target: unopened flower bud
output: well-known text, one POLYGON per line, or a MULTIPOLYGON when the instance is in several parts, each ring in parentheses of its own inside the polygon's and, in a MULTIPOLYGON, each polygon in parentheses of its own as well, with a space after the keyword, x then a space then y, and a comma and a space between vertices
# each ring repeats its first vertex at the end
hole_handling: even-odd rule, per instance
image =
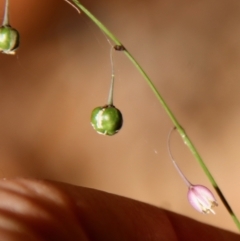
POLYGON ((188 194, 188 199, 191 205, 198 211, 205 214, 211 213, 215 214, 214 210, 212 208, 218 205, 214 196, 211 191, 207 188, 201 185, 192 185, 189 187, 188 194))

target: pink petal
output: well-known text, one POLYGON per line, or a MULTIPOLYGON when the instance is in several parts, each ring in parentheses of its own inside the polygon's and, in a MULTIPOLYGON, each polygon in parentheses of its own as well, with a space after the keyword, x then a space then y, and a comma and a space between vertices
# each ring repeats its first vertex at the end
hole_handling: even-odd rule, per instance
POLYGON ((202 213, 210 213, 210 212, 214 213, 215 212, 211 209, 215 206, 217 206, 217 204, 216 200, 214 196, 209 189, 201 185, 193 185, 192 187, 191 185, 188 191, 188 199, 191 205, 198 211, 202 213))

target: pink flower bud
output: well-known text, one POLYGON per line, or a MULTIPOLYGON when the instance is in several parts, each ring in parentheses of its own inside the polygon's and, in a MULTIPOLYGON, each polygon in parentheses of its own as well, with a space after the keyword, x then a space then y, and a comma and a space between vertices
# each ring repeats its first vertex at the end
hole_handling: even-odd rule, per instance
POLYGON ((209 214, 210 212, 214 214, 216 214, 215 213, 212 208, 218 205, 215 198, 209 189, 201 185, 191 185, 189 186, 188 195, 188 199, 191 205, 198 211, 205 214, 209 214))

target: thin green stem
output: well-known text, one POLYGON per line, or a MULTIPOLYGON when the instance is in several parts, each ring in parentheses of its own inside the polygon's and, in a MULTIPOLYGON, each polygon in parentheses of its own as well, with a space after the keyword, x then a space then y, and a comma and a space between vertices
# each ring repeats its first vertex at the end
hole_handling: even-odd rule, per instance
POLYGON ((113 55, 113 48, 112 46, 110 50, 110 54, 111 70, 111 80, 109 93, 108 98, 108 104, 109 106, 113 106, 113 95, 114 87, 115 75, 114 70, 113 55))
MULTIPOLYGON (((195 147, 190 139, 187 135, 184 129, 183 129, 178 121, 157 89, 149 77, 140 65, 136 60, 125 47, 124 51, 126 55, 136 68, 141 74, 144 78, 151 89, 159 101, 171 120, 178 131, 184 142, 188 147, 194 156, 206 175, 219 196, 224 205, 232 218, 238 229, 240 232, 240 223, 237 217, 230 206, 212 175, 203 160, 195 147)), ((72 0, 80 10, 86 14, 113 42, 117 45, 124 46, 105 26, 77 0, 72 0)))
POLYGON ((9 0, 6 0, 5 3, 5 5, 4 16, 2 25, 4 26, 8 26, 9 24, 9 0))

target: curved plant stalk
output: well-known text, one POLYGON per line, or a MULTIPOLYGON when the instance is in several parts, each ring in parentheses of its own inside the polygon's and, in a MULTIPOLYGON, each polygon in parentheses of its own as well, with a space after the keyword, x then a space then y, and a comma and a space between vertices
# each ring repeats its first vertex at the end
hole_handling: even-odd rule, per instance
POLYGON ((201 167, 214 188, 218 194, 220 198, 237 227, 240 232, 240 223, 238 219, 228 202, 224 196, 217 183, 210 172, 197 150, 190 139, 187 135, 185 131, 180 124, 157 89, 149 77, 140 65, 130 53, 116 37, 90 12, 77 0, 72 0, 72 2, 94 22, 120 49, 122 46, 122 50, 129 59, 144 78, 151 89, 159 101, 171 120, 178 131, 184 142, 190 150, 201 167))

